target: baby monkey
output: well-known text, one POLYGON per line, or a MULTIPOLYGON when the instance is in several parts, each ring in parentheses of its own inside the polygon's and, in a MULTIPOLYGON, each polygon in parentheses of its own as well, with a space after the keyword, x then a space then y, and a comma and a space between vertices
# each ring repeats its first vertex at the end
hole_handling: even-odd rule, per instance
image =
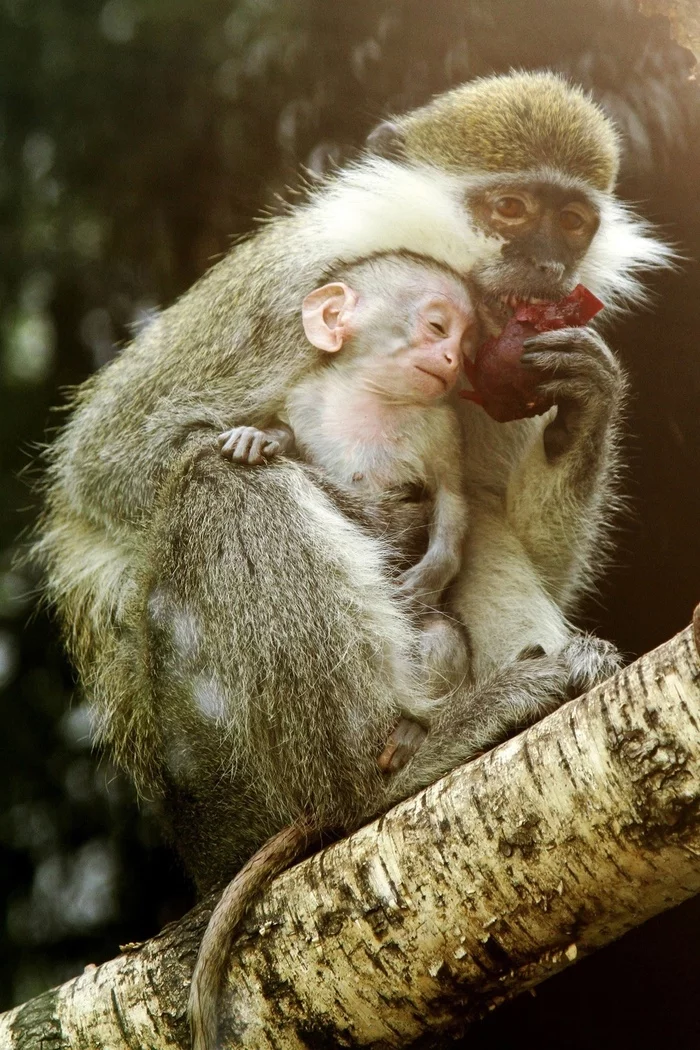
MULTIPOLYGON (((459 571, 469 512, 463 490, 461 425, 450 397, 459 378, 462 354, 469 352, 475 317, 466 287, 454 273, 437 265, 400 255, 385 255, 353 266, 338 280, 311 291, 302 304, 302 323, 309 342, 329 356, 322 366, 300 381, 289 393, 280 419, 266 431, 243 425, 218 436, 223 454, 237 463, 258 465, 292 448, 322 472, 340 492, 354 494, 351 504, 370 509, 364 520, 387 525, 389 543, 404 568, 397 587, 403 596, 430 609, 417 612, 427 716, 432 702, 460 683, 469 670, 465 629, 439 611, 445 590, 459 571), (424 532, 427 524, 428 546, 416 562, 411 533, 424 532)), ((314 821, 301 819, 273 836, 246 864, 224 890, 205 932, 192 980, 189 1008, 194 1050, 217 1048, 218 1003, 231 940, 254 894, 320 839, 314 821)), ((387 775, 401 768, 419 747, 427 730, 407 713, 394 729, 377 763, 387 775)))
MULTIPOLYGON (((462 478, 462 435, 458 416, 450 399, 460 374, 462 355, 469 352, 475 328, 474 311, 465 285, 455 273, 435 263, 390 253, 350 267, 341 279, 314 290, 303 300, 301 318, 308 341, 329 356, 322 366, 300 381, 289 393, 280 420, 264 431, 250 426, 236 427, 219 436, 222 453, 237 463, 259 465, 279 454, 293 450, 318 467, 342 490, 351 491, 370 507, 389 496, 414 506, 415 514, 396 514, 396 527, 387 531, 392 548, 404 554, 404 568, 398 579, 398 592, 421 611, 421 660, 427 698, 436 698, 463 680, 468 667, 464 629, 439 612, 446 589, 459 571, 468 523, 468 509, 462 478), (428 525, 428 547, 413 565, 406 549, 424 523, 428 525)), ((378 762, 384 773, 394 772, 407 762, 425 736, 425 729, 412 718, 401 718, 378 762)))

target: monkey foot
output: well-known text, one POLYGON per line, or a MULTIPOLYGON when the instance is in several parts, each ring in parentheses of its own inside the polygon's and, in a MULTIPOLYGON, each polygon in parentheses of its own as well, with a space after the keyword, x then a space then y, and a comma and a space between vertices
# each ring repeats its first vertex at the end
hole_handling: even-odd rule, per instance
POLYGON ((407 718, 402 718, 389 736, 386 746, 378 759, 378 765, 381 772, 388 774, 396 772, 404 767, 416 752, 427 735, 427 731, 416 722, 407 718))

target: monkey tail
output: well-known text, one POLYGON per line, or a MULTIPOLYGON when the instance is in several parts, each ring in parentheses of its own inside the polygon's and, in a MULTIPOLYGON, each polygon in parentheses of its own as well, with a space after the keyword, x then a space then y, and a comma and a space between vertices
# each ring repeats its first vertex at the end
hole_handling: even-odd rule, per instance
POLYGON ((192 1050, 219 1050, 219 1002, 228 955, 236 931, 255 895, 304 852, 317 833, 314 825, 306 818, 301 818, 269 838, 264 844, 246 863, 225 888, 212 913, 201 943, 191 982, 188 1011, 192 1040, 192 1050))

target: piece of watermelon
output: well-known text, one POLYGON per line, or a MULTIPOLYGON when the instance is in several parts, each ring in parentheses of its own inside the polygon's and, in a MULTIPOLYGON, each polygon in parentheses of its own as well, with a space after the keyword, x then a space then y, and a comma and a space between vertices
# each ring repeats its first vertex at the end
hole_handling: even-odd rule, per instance
POLYGON ((474 361, 466 360, 463 366, 474 391, 461 391, 460 396, 481 405, 494 420, 504 422, 539 415, 548 410, 553 404, 552 398, 537 391, 542 375, 521 364, 524 342, 542 332, 586 325, 605 305, 580 283, 568 296, 557 302, 536 304, 523 302, 519 304, 498 337, 489 339, 478 348, 474 361))

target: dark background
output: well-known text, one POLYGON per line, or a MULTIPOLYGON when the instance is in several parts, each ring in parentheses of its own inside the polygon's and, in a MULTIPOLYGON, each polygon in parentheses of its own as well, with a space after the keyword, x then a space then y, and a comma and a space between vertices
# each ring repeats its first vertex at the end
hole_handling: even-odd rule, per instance
MULTIPOLYGON (((594 90, 626 135, 626 152, 620 188, 687 256, 680 273, 655 278, 653 307, 619 323, 610 336, 632 377, 627 444, 629 511, 620 526, 618 558, 585 619, 634 657, 686 626, 700 592, 700 360, 700 278, 696 261, 700 231, 700 93, 689 54, 670 42, 667 22, 637 16, 633 2, 561 0, 232 0, 0 0, 0 698, 4 742, 0 789, 0 883, 8 917, 0 933, 0 1008, 20 1002, 116 953, 118 943, 146 938, 189 906, 192 892, 160 838, 146 802, 138 811, 130 786, 90 753, 87 718, 49 620, 33 608, 36 582, 12 560, 35 511, 31 485, 36 447, 60 419, 49 410, 61 401, 60 387, 78 382, 110 357, 148 313, 186 288, 285 188, 300 163, 317 170, 348 155, 377 120, 470 77, 517 68, 554 67, 594 90)), ((536 1040, 542 1049, 700 1046, 700 984, 696 946, 700 933, 700 898, 653 922, 486 1019, 470 1036, 470 1047, 507 1047, 536 1040)))

